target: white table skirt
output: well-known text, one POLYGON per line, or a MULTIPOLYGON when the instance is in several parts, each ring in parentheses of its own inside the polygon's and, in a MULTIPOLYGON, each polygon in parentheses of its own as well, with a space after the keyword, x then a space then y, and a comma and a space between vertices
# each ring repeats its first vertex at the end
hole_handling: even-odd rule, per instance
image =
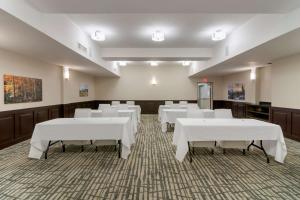
POLYGON ((51 120, 44 122, 40 123, 36 125, 30 142, 31 146, 29 154, 29 157, 32 158, 40 159, 47 148, 49 141, 70 140, 121 140, 122 144, 122 153, 121 157, 126 159, 130 153, 130 148, 134 141, 134 133, 132 133, 132 129, 130 126, 130 119, 127 117, 119 117, 117 118, 62 118, 51 120))
MULTIPOLYGON (((187 116, 187 109, 163 109, 161 112, 161 120, 162 132, 166 132, 167 130, 167 123, 175 123, 177 118, 186 118, 187 116)), ((205 109, 201 109, 201 111, 205 114, 203 115, 208 115, 215 112, 213 110, 205 109)))
POLYGON ((244 141, 261 140, 263 141, 263 145, 268 155, 274 156, 275 160, 279 162, 283 163, 285 158, 287 154, 287 148, 285 143, 283 134, 280 126, 273 124, 265 122, 252 119, 199 119, 181 118, 176 121, 174 134, 173 139, 173 144, 177 146, 176 155, 176 160, 183 161, 185 156, 188 151, 188 141, 216 141, 220 140, 225 141, 244 141))
MULTIPOLYGON (((137 114, 137 118, 139 123, 141 122, 141 107, 138 105, 128 105, 128 109, 133 110, 135 110, 137 114)), ((116 105, 114 105, 110 107, 114 108, 117 108, 119 106, 116 105)))
MULTIPOLYGON (((138 127, 138 123, 137 114, 135 110, 118 110, 119 117, 129 117, 131 121, 130 123, 132 124, 133 132, 136 133, 137 133, 138 127)), ((102 117, 102 110, 92 110, 91 115, 93 117, 102 117)))

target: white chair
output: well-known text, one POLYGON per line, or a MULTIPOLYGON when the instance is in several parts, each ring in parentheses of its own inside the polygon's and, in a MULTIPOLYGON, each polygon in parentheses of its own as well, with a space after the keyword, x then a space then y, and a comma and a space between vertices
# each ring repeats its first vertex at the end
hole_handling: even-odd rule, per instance
POLYGON ((183 105, 187 105, 189 103, 186 101, 179 101, 179 104, 183 105))
MULTIPOLYGON (((65 152, 65 145, 80 145, 81 147, 81 151, 85 150, 84 149, 84 145, 91 144, 91 141, 89 140, 65 140, 67 141, 62 141, 62 144, 63 152, 65 152)), ((74 118, 87 118, 91 117, 92 111, 91 113, 91 109, 83 108, 79 108, 75 109, 75 111, 74 118)))
POLYGON ((180 108, 180 104, 171 104, 170 107, 172 109, 179 109, 180 108))
POLYGON ((173 103, 173 101, 165 101, 165 105, 172 105, 173 103))
POLYGON ((129 105, 135 105, 135 102, 133 101, 127 101, 126 104, 129 105))
MULTIPOLYGON (((245 154, 245 150, 246 150, 249 144, 249 141, 220 141, 218 142, 220 147, 223 148, 223 152, 225 155, 226 151, 225 149, 241 149, 243 150, 243 154, 245 154)), ((215 109, 215 118, 228 119, 233 118, 233 117, 231 109, 215 109)))
POLYGON ((126 104, 119 104, 118 106, 117 104, 117 109, 120 110, 128 110, 128 105, 126 104))
POLYGON ((198 104, 194 103, 189 103, 191 104, 187 104, 187 109, 199 109, 198 104))
MULTIPOLYGON (((214 141, 199 141, 197 142, 190 142, 191 145, 193 149, 193 154, 195 151, 195 147, 200 148, 210 148, 212 153, 213 154, 214 154, 214 150, 216 142, 214 141)), ((187 118, 205 118, 205 112, 203 110, 197 109, 191 109, 187 111, 187 118)))
MULTIPOLYGON (((96 147, 96 151, 98 150, 98 146, 115 146, 115 151, 117 148, 117 141, 115 140, 97 140, 93 141, 93 143, 96 147)), ((102 110, 102 117, 119 117, 118 110, 115 108, 106 108, 102 110)))
POLYGON ((120 101, 112 101, 112 105, 119 105, 120 103, 120 101))
POLYGON ((111 105, 109 104, 99 104, 98 109, 99 110, 101 110, 106 109, 111 107, 111 105))

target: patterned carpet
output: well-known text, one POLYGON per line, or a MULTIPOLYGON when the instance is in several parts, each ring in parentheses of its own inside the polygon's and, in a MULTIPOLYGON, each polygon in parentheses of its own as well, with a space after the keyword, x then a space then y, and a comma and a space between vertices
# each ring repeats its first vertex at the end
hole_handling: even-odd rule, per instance
POLYGON ((66 153, 61 153, 58 147, 51 148, 48 160, 38 160, 28 159, 29 141, 24 142, 0 151, 0 199, 94 199, 240 199, 300 199, 300 143, 286 139, 289 151, 285 164, 279 164, 272 159, 270 164, 267 164, 265 158, 261 152, 257 151, 248 153, 244 157, 239 150, 228 150, 225 156, 219 148, 213 156, 205 149, 196 149, 193 164, 189 163, 187 158, 182 164, 174 159, 175 147, 171 145, 172 133, 162 134, 156 115, 145 115, 142 119, 136 143, 128 160, 118 159, 117 154, 113 147, 101 147, 96 153, 93 146, 88 146, 83 153, 78 146, 68 146, 66 153))

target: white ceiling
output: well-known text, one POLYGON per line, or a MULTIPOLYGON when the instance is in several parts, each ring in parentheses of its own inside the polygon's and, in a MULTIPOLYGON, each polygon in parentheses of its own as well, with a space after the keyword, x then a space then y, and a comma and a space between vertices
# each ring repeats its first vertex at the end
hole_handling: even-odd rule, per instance
POLYGON ((6 49, 11 51, 53 64, 60 66, 69 66, 70 68, 97 76, 114 76, 114 74, 83 57, 49 37, 21 21, 10 15, 0 9, 0 48, 6 49))
POLYGON ((266 66, 270 63, 276 62, 276 60, 296 54, 300 53, 300 28, 281 36, 266 43, 262 45, 258 46, 247 52, 239 55, 235 57, 217 65, 201 72, 202 73, 195 76, 212 75, 223 75, 241 71, 250 70, 251 68, 251 63, 255 66, 260 67, 266 66))
POLYGON ((287 12, 295 8, 300 6, 300 0, 26 0, 29 2, 39 10, 43 12, 58 13, 278 13, 287 12))
POLYGON ((188 48, 211 47, 216 43, 210 39, 212 32, 220 28, 229 34, 233 30, 255 15, 249 14, 71 14, 68 15, 70 19, 89 35, 96 30, 101 30, 105 32, 107 36, 106 41, 97 43, 104 48, 188 48), (152 42, 151 37, 152 33, 158 29, 165 32, 165 41, 161 42, 152 42))

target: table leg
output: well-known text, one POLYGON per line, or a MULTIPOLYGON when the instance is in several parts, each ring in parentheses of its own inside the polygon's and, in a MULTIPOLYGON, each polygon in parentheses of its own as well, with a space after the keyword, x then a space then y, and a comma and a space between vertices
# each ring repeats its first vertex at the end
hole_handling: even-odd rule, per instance
POLYGON ((259 146, 255 144, 254 145, 254 140, 253 140, 250 145, 249 145, 247 149, 248 149, 249 152, 250 147, 253 146, 263 151, 264 154, 267 159, 267 163, 270 163, 270 160, 263 146, 262 140, 260 140, 260 146, 259 146))
POLYGON ((119 152, 119 153, 118 157, 121 158, 121 151, 122 145, 121 140, 118 140, 119 152))
POLYGON ((190 146, 190 142, 188 142, 188 146, 189 154, 190 163, 192 163, 192 154, 190 146))
POLYGON ((47 159, 48 150, 49 150, 51 143, 51 141, 49 141, 47 148, 44 154, 45 154, 45 159, 47 159))

